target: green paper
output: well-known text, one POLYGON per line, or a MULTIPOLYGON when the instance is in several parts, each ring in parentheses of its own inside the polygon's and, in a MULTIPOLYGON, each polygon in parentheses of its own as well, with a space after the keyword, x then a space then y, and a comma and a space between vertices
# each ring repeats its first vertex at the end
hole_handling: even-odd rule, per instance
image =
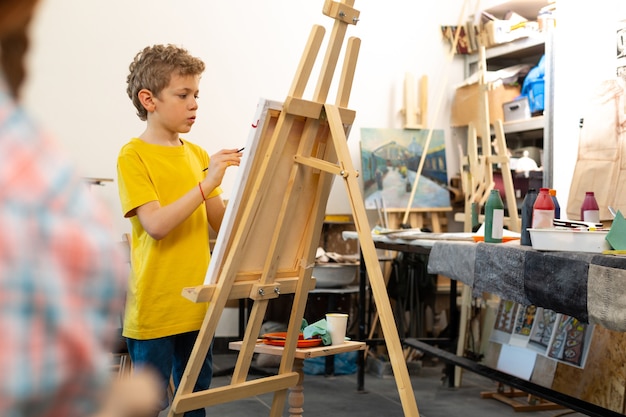
POLYGON ((626 220, 619 210, 613 221, 611 228, 606 237, 606 239, 614 250, 626 250, 626 220))

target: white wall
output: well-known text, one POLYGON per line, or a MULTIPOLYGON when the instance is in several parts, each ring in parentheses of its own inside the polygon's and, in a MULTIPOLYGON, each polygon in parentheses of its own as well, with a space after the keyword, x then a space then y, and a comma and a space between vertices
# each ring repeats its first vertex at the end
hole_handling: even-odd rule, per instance
MULTIPOLYGON (((151 43, 174 43, 184 46, 205 60, 208 67, 201 84, 199 118, 188 138, 202 145, 211 153, 223 147, 237 147, 246 140, 258 97, 281 100, 285 98, 312 24, 320 24, 330 29, 333 21, 321 13, 323 0, 294 1, 272 0, 241 2, 213 2, 190 0, 183 3, 166 0, 109 0, 43 0, 33 27, 33 42, 30 56, 30 73, 24 92, 25 103, 41 122, 59 139, 87 176, 115 178, 115 163, 118 150, 132 136, 140 134, 143 128, 124 90, 128 65, 137 51, 151 43)), ((402 127, 402 91, 404 74, 408 71, 429 77, 430 126, 446 129, 450 175, 458 171, 456 146, 447 127, 449 102, 455 85, 462 79, 462 58, 456 57, 451 65, 447 61, 447 47, 439 35, 439 24, 456 24, 463 0, 450 0, 425 6, 420 2, 388 0, 372 2, 356 1, 355 6, 361 13, 361 22, 349 28, 348 36, 360 36, 362 43, 350 104, 358 112, 349 143, 355 166, 359 166, 359 131, 361 127, 402 127), (434 121, 436 101, 443 88, 445 92, 440 116, 434 121)), ((556 40, 555 121, 554 132, 555 150, 553 186, 557 189, 561 204, 565 206, 576 158, 579 118, 584 116, 586 99, 600 81, 613 76, 615 55, 615 24, 626 17, 626 3, 619 0, 600 0, 596 2, 563 2, 558 4, 556 40)), ((128 229, 128 222, 122 218, 117 195, 117 185, 113 183, 93 190, 103 197, 115 215, 114 229, 120 234, 128 229)), ((328 211, 335 213, 350 212, 342 186, 339 182, 333 189, 328 211)), ((229 172, 224 182, 227 198, 234 185, 235 172, 229 172)), ((482 7, 488 8, 500 1, 483 1, 482 7)))
POLYGON ((566 212, 566 205, 577 156, 579 132, 579 119, 585 116, 589 97, 600 82, 615 77, 616 53, 616 33, 618 20, 626 19, 626 2, 619 0, 600 0, 592 2, 564 1, 558 3, 556 39, 555 40, 555 61, 554 146, 554 176, 553 186, 556 190, 562 213, 566 212))
MULTIPOLYGON (((30 58, 30 75, 24 93, 25 104, 62 143, 79 164, 85 176, 114 178, 118 150, 130 137, 141 134, 143 128, 125 92, 128 65, 136 53, 145 46, 157 43, 170 43, 182 45, 208 65, 201 84, 199 118, 187 138, 202 145, 211 153, 226 147, 238 147, 246 141, 257 101, 261 97, 283 101, 286 96, 312 25, 321 24, 327 28, 326 41, 333 21, 321 13, 323 0, 206 1, 194 0, 179 2, 164 0, 43 0, 33 27, 34 38, 30 58)), ((453 85, 462 80, 462 59, 457 57, 451 65, 447 61, 447 45, 441 40, 439 24, 456 24, 462 0, 430 3, 387 0, 383 1, 356 1, 355 6, 361 13, 361 21, 348 29, 348 36, 361 37, 362 43, 350 103, 358 115, 348 142, 355 165, 359 167, 359 131, 361 127, 402 127, 402 92, 404 75, 407 71, 430 77, 430 126, 447 129, 449 115, 447 111, 453 85), (441 115, 433 121, 435 99, 442 88, 446 88, 441 115), (448 72, 447 85, 440 85, 448 72)), ((93 188, 109 204, 115 215, 114 229, 120 234, 129 229, 129 224, 121 216, 117 193, 117 183, 93 188)), ((338 213, 350 211, 341 183, 333 188, 328 211, 338 213)), ((224 181, 226 199, 234 186, 235 172, 229 172, 224 181)), ((459 159, 453 154, 449 159, 452 164, 459 159)), ((335 101, 332 93, 328 101, 335 101)))

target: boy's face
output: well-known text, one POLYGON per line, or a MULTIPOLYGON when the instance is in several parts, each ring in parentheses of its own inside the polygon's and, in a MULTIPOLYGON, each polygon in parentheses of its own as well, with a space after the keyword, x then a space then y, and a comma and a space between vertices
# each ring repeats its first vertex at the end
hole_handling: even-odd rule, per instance
POLYGON ((188 133, 195 121, 199 88, 200 75, 181 76, 177 74, 172 74, 169 85, 164 88, 158 96, 153 97, 155 105, 154 111, 150 117, 151 123, 158 123, 160 127, 173 133, 188 133))

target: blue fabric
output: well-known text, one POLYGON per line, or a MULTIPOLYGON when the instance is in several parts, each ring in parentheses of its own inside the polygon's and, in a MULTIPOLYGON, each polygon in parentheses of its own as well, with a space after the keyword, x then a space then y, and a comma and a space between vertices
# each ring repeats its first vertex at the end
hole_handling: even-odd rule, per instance
POLYGON ((545 59, 545 55, 543 55, 540 60, 537 66, 531 69, 525 78, 522 86, 521 95, 528 98, 529 106, 531 113, 544 110, 544 91, 545 59))
MULTIPOLYGON (((145 340, 127 339, 128 350, 134 367, 149 367, 158 372, 160 376, 163 390, 162 396, 161 409, 167 408, 169 404, 167 390, 171 376, 177 389, 199 332, 195 331, 177 335, 145 340)), ((194 388, 194 392, 209 389, 212 377, 212 343, 194 388)), ((205 408, 184 413, 184 417, 206 417, 205 408)))
MULTIPOLYGON (((333 366, 334 370, 333 375, 347 375, 355 373, 357 370, 357 364, 358 352, 353 351, 351 352, 345 352, 333 355, 333 366)), ((322 356, 321 357, 309 358, 305 359, 303 363, 303 372, 307 375, 326 375, 326 357, 322 356)))

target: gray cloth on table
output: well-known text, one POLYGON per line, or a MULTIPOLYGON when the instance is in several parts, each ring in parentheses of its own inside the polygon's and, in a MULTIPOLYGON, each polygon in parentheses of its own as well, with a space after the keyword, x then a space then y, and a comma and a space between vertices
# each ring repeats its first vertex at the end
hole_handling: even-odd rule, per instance
POLYGON ((507 244, 498 244, 455 242, 446 241, 434 243, 429 258, 428 273, 441 274, 470 286, 475 293, 486 292, 496 294, 504 299, 517 302, 523 305, 535 305, 574 317, 584 323, 599 324, 610 330, 626 332, 626 257, 579 252, 537 251, 529 247, 507 244))
POLYGON ((602 325, 604 327, 611 330, 622 332, 626 332, 626 297, 624 297, 624 288, 626 284, 626 270, 591 264, 589 268, 588 291, 588 311, 589 323, 602 325))
POLYGON ((532 304, 548 308, 556 312, 565 314, 576 318, 584 323, 588 323, 587 302, 587 284, 589 264, 594 254, 567 252, 546 252, 528 251, 524 268, 524 282, 526 295, 532 304))
POLYGON ((436 242, 433 246, 430 252, 427 269, 429 274, 440 274, 454 280, 459 281, 471 287, 474 285, 474 269, 476 253, 476 246, 474 243, 460 242, 436 242))
POLYGON ((520 246, 501 244, 479 243, 476 250, 476 260, 474 274, 474 294, 479 295, 483 292, 488 292, 497 294, 505 300, 513 301, 521 304, 527 306, 532 304, 525 295, 524 286, 524 263, 526 250, 520 250, 520 246))

